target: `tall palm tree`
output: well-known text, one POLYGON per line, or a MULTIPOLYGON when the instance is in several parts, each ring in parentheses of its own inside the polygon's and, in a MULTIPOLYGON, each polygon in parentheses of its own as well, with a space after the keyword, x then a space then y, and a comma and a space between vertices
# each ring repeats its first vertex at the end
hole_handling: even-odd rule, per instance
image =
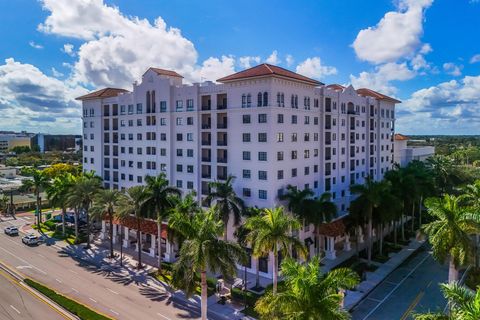
POLYGON ((457 319, 466 320, 476 320, 480 319, 480 286, 475 292, 455 282, 448 284, 440 284, 440 286, 444 296, 448 301, 450 307, 449 314, 437 313, 418 314, 414 316, 416 320, 453 320, 457 319))
POLYGON ((81 176, 77 178, 73 187, 72 187, 70 195, 68 199, 68 203, 74 206, 83 210, 86 216, 86 228, 87 244, 85 249, 90 249, 90 223, 89 210, 99 190, 102 188, 101 183, 101 179, 97 176, 93 176, 89 174, 81 176))
POLYGON ((142 247, 141 236, 141 224, 145 217, 147 217, 145 204, 147 200, 150 196, 148 189, 144 186, 135 186, 128 188, 123 197, 120 198, 117 212, 118 216, 124 218, 130 216, 134 216, 136 220, 136 232, 137 238, 138 254, 137 269, 143 268, 141 260, 142 247))
POLYGON ((279 199, 287 202, 287 209, 292 213, 298 217, 301 217, 306 208, 306 203, 313 198, 314 193, 311 189, 307 188, 303 189, 304 190, 299 190, 296 186, 288 185, 286 188, 286 193, 280 196, 279 199))
POLYGON ((458 280, 458 267, 464 264, 471 259, 473 247, 471 238, 471 235, 480 232, 480 216, 476 213, 471 213, 466 207, 462 207, 460 203, 462 198, 447 194, 442 198, 430 198, 426 199, 425 204, 430 215, 437 219, 429 224, 424 225, 422 230, 428 237, 433 249, 433 256, 442 263, 448 260, 449 264, 449 283, 458 280))
POLYGON ((277 293, 278 267, 278 257, 279 251, 285 256, 289 256, 290 249, 296 249, 302 256, 306 256, 306 249, 300 240, 291 235, 292 231, 301 229, 301 223, 295 218, 284 213, 283 207, 278 207, 273 209, 264 209, 261 215, 248 218, 245 223, 246 228, 253 232, 247 236, 247 240, 253 245, 253 255, 256 257, 261 257, 273 252, 273 293, 277 293))
POLYGON ((196 285, 196 275, 200 272, 201 296, 201 316, 202 320, 207 320, 207 270, 216 273, 220 273, 226 278, 230 277, 236 274, 236 263, 244 261, 246 257, 245 253, 241 247, 236 243, 219 239, 223 232, 223 222, 217 219, 218 215, 216 207, 212 207, 207 211, 202 211, 194 215, 189 219, 183 219, 177 222, 175 214, 171 218, 171 225, 178 232, 182 234, 185 239, 180 250, 179 257, 174 266, 174 284, 180 288, 184 289, 188 296, 194 293, 196 285))
POLYGON ((303 264, 289 258, 284 261, 281 266, 281 274, 284 278, 284 285, 281 291, 275 295, 269 292, 257 301, 255 309, 260 315, 260 319, 276 319, 299 320, 324 319, 350 319, 350 314, 342 308, 343 293, 341 291, 355 287, 359 282, 359 278, 357 274, 348 268, 343 268, 335 269, 327 273, 322 273, 320 267, 320 258, 317 256, 307 263, 303 264))
POLYGON ((220 219, 223 221, 224 228, 224 232, 223 237, 226 242, 228 235, 228 223, 230 219, 230 215, 233 214, 234 221, 234 225, 237 226, 240 222, 245 206, 243 200, 237 196, 234 190, 232 185, 235 177, 230 174, 224 182, 218 181, 210 182, 209 185, 212 189, 212 192, 207 196, 206 201, 209 203, 214 200, 216 201, 217 208, 220 219))
POLYGON ((109 223, 109 231, 110 253, 110 258, 114 258, 113 245, 113 227, 114 213, 118 208, 120 201, 121 197, 121 193, 117 190, 105 189, 100 189, 95 197, 93 206, 90 213, 92 218, 96 218, 102 220, 102 221, 108 219, 109 223))
POLYGON ((182 193, 178 188, 170 186, 165 174, 162 173, 156 177, 150 176, 146 176, 145 180, 147 188, 149 192, 149 196, 145 204, 149 209, 155 212, 157 223, 157 235, 158 257, 158 272, 161 273, 162 251, 162 240, 161 236, 162 232, 162 222, 167 218, 169 210, 174 206, 174 202, 171 197, 175 196, 179 197, 182 193))
POLYGON ((440 192, 440 194, 451 191, 458 179, 454 171, 454 163, 452 159, 446 156, 440 155, 434 155, 426 160, 427 167, 431 170, 437 188, 440 192))
POLYGON ((367 176, 366 180, 364 185, 357 184, 350 187, 350 190, 352 194, 358 195, 357 199, 353 201, 358 201, 363 203, 364 207, 363 211, 365 215, 367 221, 368 227, 368 233, 367 254, 368 264, 371 265, 373 239, 372 238, 373 211, 381 204, 382 196, 387 188, 389 188, 389 183, 385 181, 377 182, 373 180, 370 176, 367 176))
POLYGON ((320 246, 318 242, 320 238, 320 227, 321 225, 330 221, 336 216, 337 212, 337 208, 335 204, 331 200, 331 193, 325 192, 319 197, 309 201, 307 201, 307 212, 309 212, 307 221, 315 225, 315 229, 317 245, 317 255, 320 255, 320 246))
POLYGON ((475 208, 480 209, 480 180, 477 180, 473 183, 465 186, 463 190, 465 199, 468 203, 470 205, 475 208))
POLYGON ((33 192, 36 198, 36 202, 37 222, 38 228, 40 228, 40 223, 42 222, 41 209, 41 200, 40 193, 48 187, 50 183, 50 178, 41 171, 37 169, 34 169, 30 171, 32 179, 26 179, 22 181, 22 189, 27 190, 33 192))
POLYGON ((46 189, 47 196, 53 208, 54 207, 60 207, 62 211, 62 235, 65 236, 65 230, 66 228, 65 223, 66 209, 67 211, 69 193, 73 186, 74 180, 72 174, 66 173, 55 177, 50 184, 46 189))

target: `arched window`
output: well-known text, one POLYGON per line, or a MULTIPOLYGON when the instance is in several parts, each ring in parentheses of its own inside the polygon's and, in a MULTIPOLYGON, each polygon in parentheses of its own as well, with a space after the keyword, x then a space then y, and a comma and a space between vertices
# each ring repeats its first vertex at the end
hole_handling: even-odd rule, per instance
POLYGON ((151 95, 151 109, 152 113, 156 113, 156 109, 155 94, 155 90, 152 90, 151 95))
POLYGON ((295 95, 295 108, 299 109, 298 108, 298 95, 295 95))
POLYGON ((277 106, 280 107, 281 105, 281 95, 279 91, 277 94, 277 106))
POLYGON ((284 101, 284 93, 282 93, 281 96, 281 102, 283 108, 285 106, 284 101))
POLYGON ((151 104, 150 91, 147 91, 146 94, 146 113, 150 113, 151 111, 151 104))
POLYGON ((295 97, 292 93, 291 98, 291 108, 295 108, 295 97))
POLYGON ((257 106, 260 107, 262 106, 262 93, 260 92, 258 93, 258 97, 257 101, 258 99, 257 103, 257 106))
POLYGON ((249 94, 251 93, 247 94, 247 107, 251 107, 251 94, 249 94))
POLYGON ((269 93, 265 92, 263 94, 263 106, 268 106, 268 94, 269 93))
POLYGON ((241 104, 242 108, 245 108, 246 106, 246 95, 244 94, 243 93, 242 98, 241 104))

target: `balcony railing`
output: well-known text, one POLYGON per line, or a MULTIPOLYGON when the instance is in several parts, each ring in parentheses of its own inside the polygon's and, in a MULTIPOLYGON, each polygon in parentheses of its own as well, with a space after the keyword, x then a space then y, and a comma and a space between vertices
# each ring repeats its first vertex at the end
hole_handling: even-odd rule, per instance
POLYGON ((202 161, 205 162, 211 162, 211 157, 202 157, 202 161))
POLYGON ((217 160, 218 163, 227 163, 227 157, 218 157, 217 160))
POLYGON ((211 178, 211 173, 202 173, 202 178, 206 178, 207 179, 211 178))
POLYGON ((210 146, 211 144, 211 140, 202 140, 202 145, 205 146, 210 146))
POLYGON ((211 129, 211 124, 207 123, 209 124, 202 124, 202 129, 211 129))
POLYGON ((227 129, 227 123, 218 123, 217 125, 217 129, 227 129))
POLYGON ((225 174, 217 174, 217 179, 220 180, 227 180, 227 175, 225 174))
POLYGON ((201 107, 202 112, 203 111, 206 111, 211 110, 211 106, 207 105, 205 107, 205 105, 201 107))

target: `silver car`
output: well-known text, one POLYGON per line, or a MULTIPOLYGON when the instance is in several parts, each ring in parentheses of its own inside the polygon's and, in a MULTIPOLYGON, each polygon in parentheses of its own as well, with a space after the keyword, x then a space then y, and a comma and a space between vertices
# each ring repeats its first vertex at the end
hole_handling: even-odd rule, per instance
POLYGON ((19 233, 19 231, 17 227, 13 226, 9 226, 4 229, 4 233, 11 236, 18 235, 19 233))
POLYGON ((41 241, 39 237, 33 234, 28 234, 22 238, 22 242, 27 245, 36 245, 41 241))

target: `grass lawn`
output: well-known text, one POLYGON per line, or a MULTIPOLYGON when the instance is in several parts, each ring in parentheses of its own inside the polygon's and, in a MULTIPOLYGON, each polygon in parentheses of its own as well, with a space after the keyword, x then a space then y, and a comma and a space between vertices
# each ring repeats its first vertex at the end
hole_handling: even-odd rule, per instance
POLYGON ((82 319, 95 320, 111 320, 111 318, 98 313, 82 304, 75 301, 66 297, 43 285, 30 279, 25 279, 24 282, 28 285, 49 298, 59 305, 73 314, 77 316, 82 319))

